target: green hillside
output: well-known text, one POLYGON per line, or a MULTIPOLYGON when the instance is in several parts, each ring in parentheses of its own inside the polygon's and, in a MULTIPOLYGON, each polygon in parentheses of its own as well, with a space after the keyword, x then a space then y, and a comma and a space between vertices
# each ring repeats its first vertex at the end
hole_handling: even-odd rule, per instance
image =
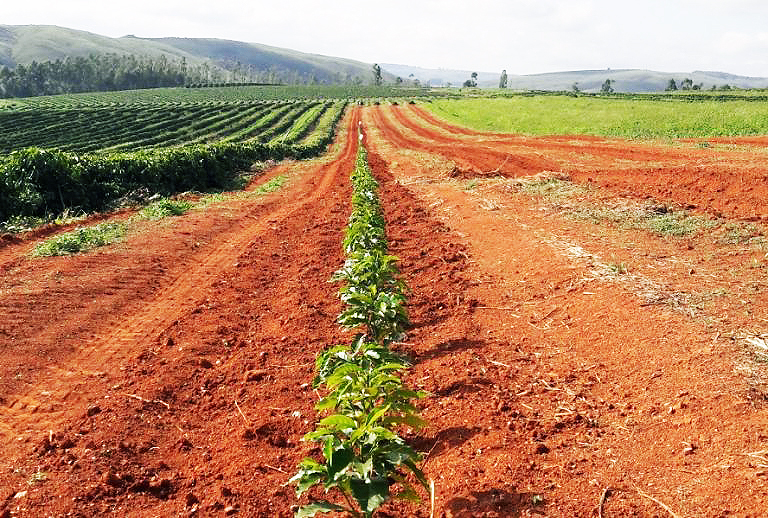
POLYGON ((53 61, 67 57, 86 57, 92 54, 104 54, 109 53, 142 55, 156 57, 164 54, 168 57, 180 58, 185 57, 189 60, 200 62, 206 60, 188 54, 160 43, 134 38, 111 38, 87 32, 53 26, 40 26, 36 25, 22 26, 0 25, 0 64, 13 67, 19 64, 28 64, 34 61, 40 62, 53 61))
MULTIPOLYGON (((72 57, 86 57, 92 54, 114 53, 119 55, 130 54, 157 58, 163 55, 170 59, 179 60, 183 58, 191 65, 208 63, 214 68, 222 68, 238 74, 245 80, 264 80, 268 77, 273 80, 286 82, 307 81, 332 82, 370 82, 372 78, 371 64, 340 58, 301 53, 296 51, 252 43, 213 39, 173 38, 150 39, 131 36, 112 38, 87 32, 54 26, 36 25, 16 26, 0 25, 0 65, 14 67, 19 64, 50 61, 72 57)), ((385 75, 384 80, 393 80, 395 76, 385 75)))

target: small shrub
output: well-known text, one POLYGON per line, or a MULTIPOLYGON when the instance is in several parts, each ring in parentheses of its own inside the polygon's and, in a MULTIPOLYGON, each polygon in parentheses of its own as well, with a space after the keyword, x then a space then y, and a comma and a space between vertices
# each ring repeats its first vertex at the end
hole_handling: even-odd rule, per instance
POLYGON ((183 214, 190 210, 194 205, 192 202, 183 200, 174 200, 166 198, 163 198, 145 207, 141 211, 141 216, 146 219, 155 220, 161 219, 172 216, 178 216, 183 214))

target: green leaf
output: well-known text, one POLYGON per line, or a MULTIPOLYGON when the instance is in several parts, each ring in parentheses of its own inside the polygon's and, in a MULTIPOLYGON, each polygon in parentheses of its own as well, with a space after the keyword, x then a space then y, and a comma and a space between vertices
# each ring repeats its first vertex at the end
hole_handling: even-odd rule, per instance
POLYGON ((395 495, 396 499, 414 502, 420 501, 420 497, 419 495, 412 486, 403 480, 400 480, 403 489, 395 495))
POLYGON ((335 414, 321 420, 318 424, 318 428, 327 428, 331 430, 335 429, 343 431, 350 430, 357 428, 357 424, 352 418, 339 414, 335 414))
POLYGON ((391 409, 391 405, 384 405, 374 412, 368 416, 366 424, 369 426, 374 424, 391 409))
POLYGON ((315 460, 311 458, 305 458, 300 462, 299 467, 301 470, 306 471, 323 472, 325 468, 315 460))
POLYGON ((318 428, 310 432, 309 432, 303 436, 302 440, 307 441, 313 441, 325 438, 329 436, 333 436, 334 432, 327 428, 318 428))
POLYGON ((363 462, 353 462, 353 469, 356 474, 360 476, 360 478, 365 479, 370 478, 371 473, 373 470, 373 459, 369 457, 363 462))
POLYGON ((341 506, 325 501, 315 501, 299 509, 294 516, 297 518, 310 518, 315 516, 318 512, 323 513, 335 511, 349 512, 349 510, 341 506))
MULTIPOLYGON (((322 482, 325 476, 320 474, 308 475, 310 474, 304 474, 300 479, 296 480, 297 484, 296 492, 296 496, 299 497, 306 491, 317 484, 322 482)), ((293 477, 291 480, 293 481, 293 477)))
POLYGON ((416 415, 412 414, 407 414, 404 416, 396 416, 388 417, 382 421, 389 426, 393 425, 404 424, 416 430, 424 428, 428 425, 427 421, 416 415))
POLYGON ((329 410, 335 408, 337 404, 337 400, 329 396, 320 400, 315 406, 316 410, 320 411, 329 410))
POLYGON ((299 465, 299 471, 285 484, 297 484, 296 495, 300 496, 307 490, 323 480, 326 476, 326 468, 311 458, 304 458, 299 465))
POLYGON ((405 460, 404 463, 416 477, 419 482, 427 489, 429 489, 429 484, 421 469, 417 466, 413 460, 405 460))
POLYGON ((383 478, 377 478, 366 482, 362 480, 354 479, 350 481, 350 487, 354 497, 360 506, 361 509, 368 513, 373 513, 390 495, 388 480, 383 478))
POLYGON ((332 482, 337 480, 339 477, 355 458, 355 453, 350 449, 345 448, 334 451, 328 459, 329 460, 328 467, 328 485, 332 482))

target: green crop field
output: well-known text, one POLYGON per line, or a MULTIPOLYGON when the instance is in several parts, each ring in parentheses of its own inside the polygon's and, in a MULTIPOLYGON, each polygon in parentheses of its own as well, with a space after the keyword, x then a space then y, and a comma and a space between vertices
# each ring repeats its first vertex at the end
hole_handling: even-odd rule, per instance
POLYGON ((168 106, 134 106, 79 108, 43 108, 18 112, 0 111, 0 153, 7 153, 25 147, 57 148, 66 151, 81 152, 108 151, 133 151, 153 148, 227 141, 247 142, 251 140, 266 142, 276 139, 287 145, 296 142, 329 110, 337 114, 344 103, 327 101, 253 101, 246 102, 190 103, 168 106))
POLYGON ((13 99, 0 104, 0 222, 22 217, 53 217, 63 212, 102 210, 114 200, 140 189, 167 195, 186 190, 202 190, 225 187, 233 173, 246 169, 255 161, 287 158, 307 158, 323 152, 331 141, 348 99, 390 94, 394 89, 381 88, 244 86, 209 88, 179 88, 13 99))
POLYGON ((424 105, 436 115, 450 122, 482 131, 514 133, 526 135, 588 135, 639 138, 665 138, 768 135, 768 100, 707 100, 704 93, 701 100, 692 101, 674 96, 661 96, 645 99, 640 94, 628 98, 621 96, 594 97, 590 96, 546 95, 459 99, 438 99, 424 105))
POLYGON ((148 105, 211 102, 238 102, 280 100, 347 100, 377 98, 404 98, 433 96, 441 94, 429 89, 385 86, 370 86, 278 85, 273 86, 238 86, 195 88, 165 88, 107 92, 71 94, 22 98, 0 101, 0 110, 9 109, 19 110, 47 108, 94 107, 114 106, 126 104, 137 105, 148 105))

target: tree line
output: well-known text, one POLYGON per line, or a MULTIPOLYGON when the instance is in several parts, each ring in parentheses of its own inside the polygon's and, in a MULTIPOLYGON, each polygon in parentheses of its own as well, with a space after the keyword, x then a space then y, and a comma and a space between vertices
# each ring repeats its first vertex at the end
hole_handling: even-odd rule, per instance
POLYGON ((131 55, 103 54, 41 62, 34 61, 26 65, 20 64, 14 68, 4 67, 0 70, 0 97, 6 98, 86 92, 182 86, 190 82, 208 81, 213 70, 209 65, 188 66, 185 59, 177 60, 169 60, 164 54, 157 58, 131 55))
POLYGON ((244 64, 236 61, 206 62, 199 64, 188 64, 186 59, 170 59, 163 55, 156 57, 129 55, 111 53, 40 62, 34 61, 28 64, 19 64, 15 68, 5 67, 0 68, 0 98, 26 97, 102 91, 110 91, 183 86, 189 85, 255 82, 273 84, 339 84, 358 85, 363 83, 363 79, 349 72, 301 71, 273 64, 269 65, 244 64))

